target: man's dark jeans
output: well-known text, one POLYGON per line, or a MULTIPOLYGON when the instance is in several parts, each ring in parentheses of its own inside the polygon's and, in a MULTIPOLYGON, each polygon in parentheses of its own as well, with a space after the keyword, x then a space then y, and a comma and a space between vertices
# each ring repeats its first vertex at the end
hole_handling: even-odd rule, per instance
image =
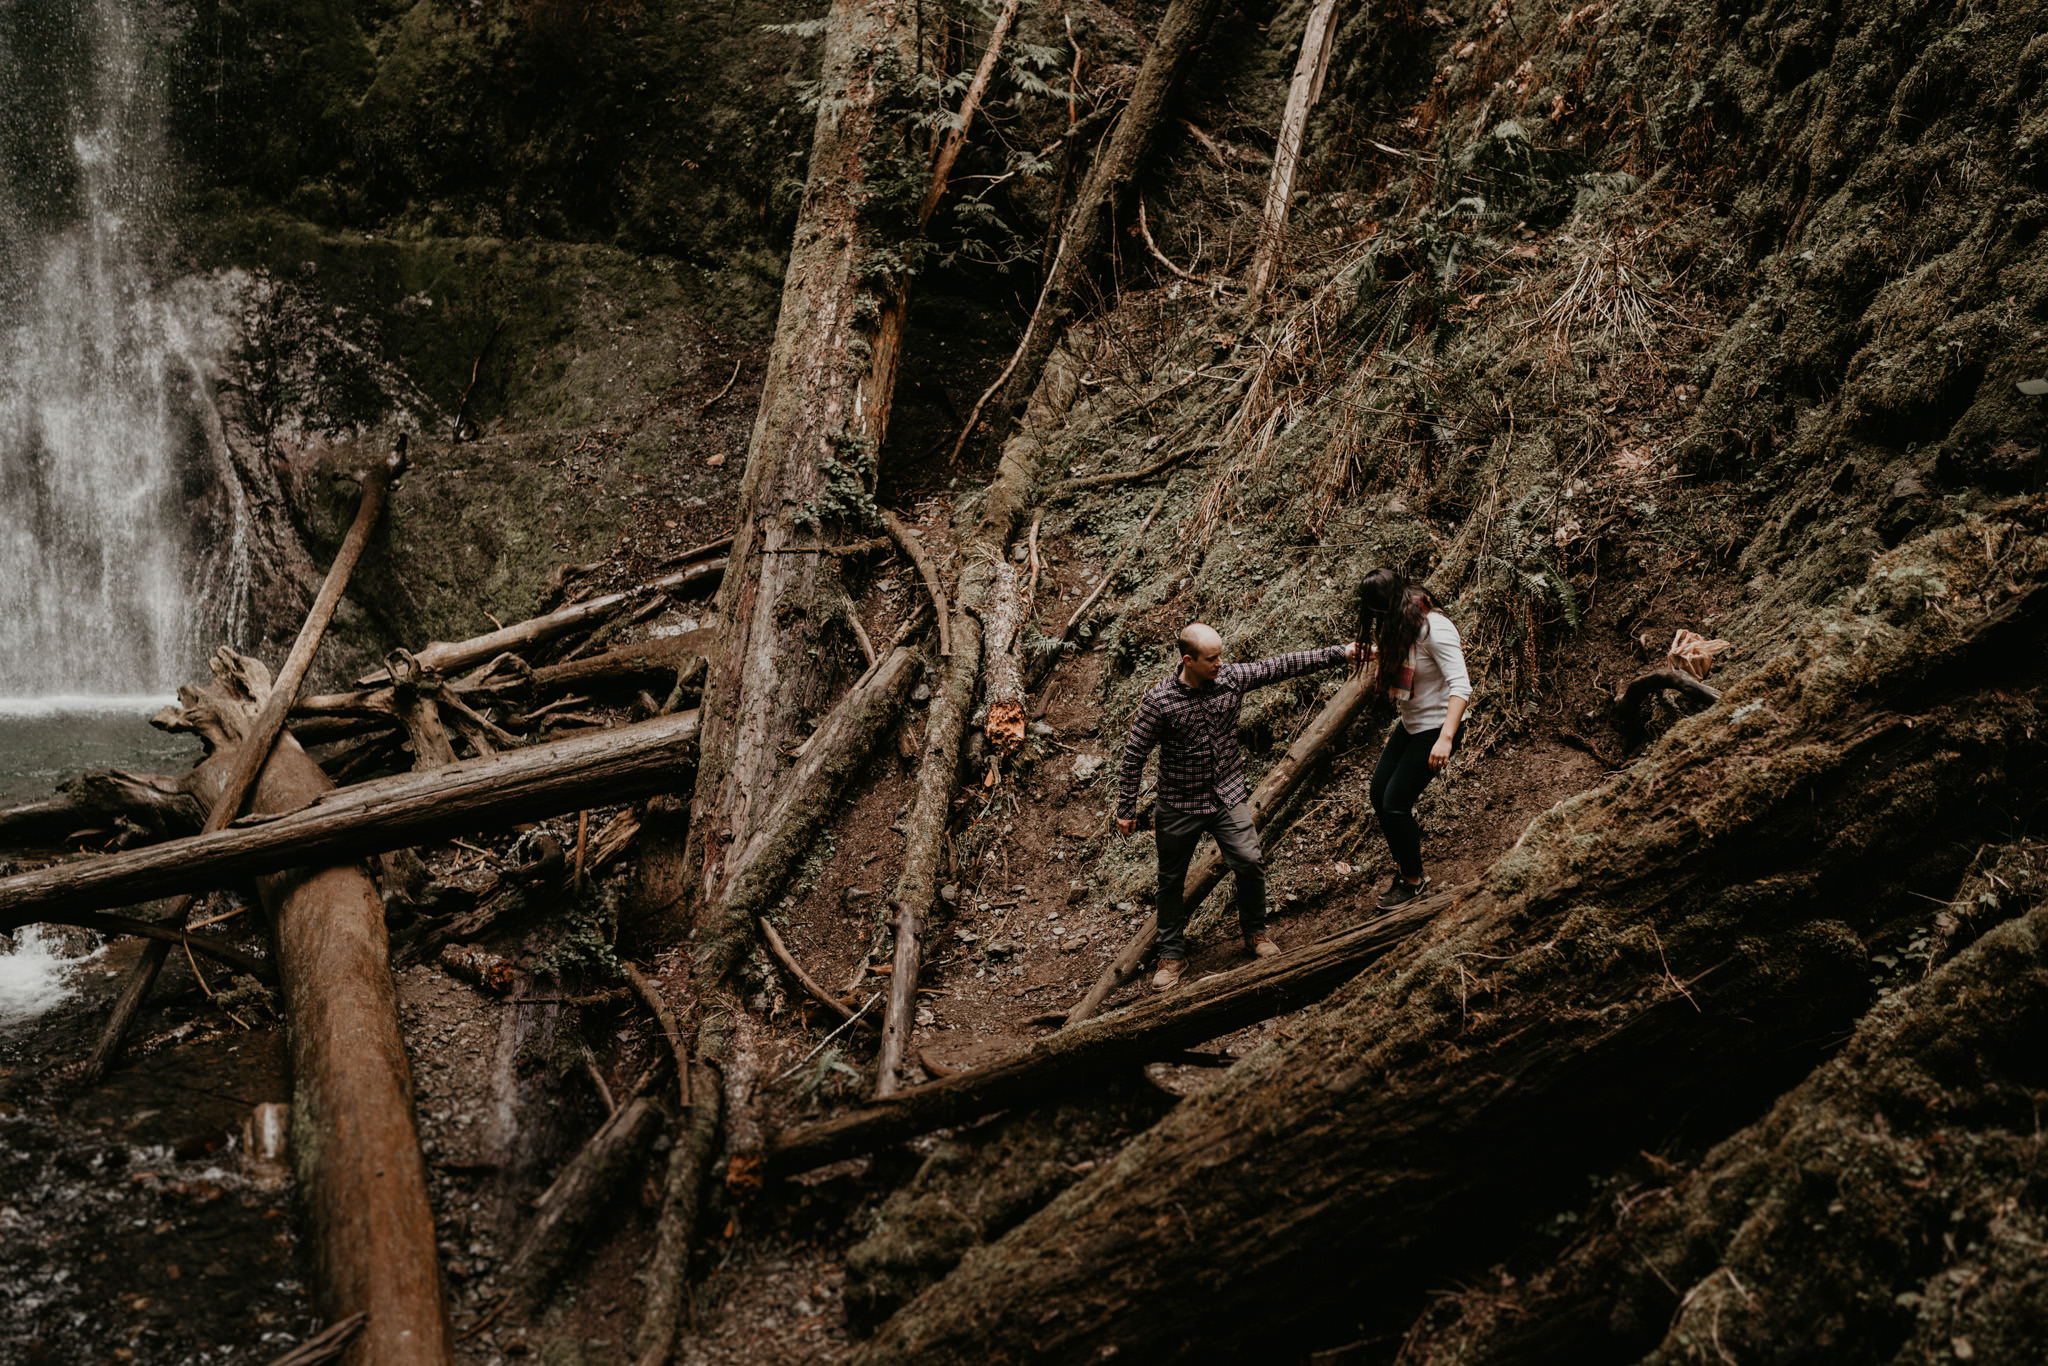
POLYGON ((1191 813, 1160 805, 1156 812, 1156 837, 1158 854, 1157 949, 1161 959, 1185 959, 1188 910, 1183 896, 1186 873, 1202 832, 1214 835, 1226 866, 1236 876, 1236 901, 1241 932, 1247 941, 1265 930, 1265 884, 1260 847, 1249 804, 1241 803, 1228 809, 1206 813, 1191 813))

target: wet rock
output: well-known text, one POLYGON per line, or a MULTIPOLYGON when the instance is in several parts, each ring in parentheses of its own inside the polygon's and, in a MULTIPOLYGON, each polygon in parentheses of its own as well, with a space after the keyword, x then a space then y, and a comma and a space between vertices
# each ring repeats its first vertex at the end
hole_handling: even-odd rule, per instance
POLYGON ((1073 777, 1076 784, 1081 785, 1088 783, 1100 774, 1106 763, 1106 757, 1098 754, 1080 754, 1075 757, 1072 768, 1073 777))

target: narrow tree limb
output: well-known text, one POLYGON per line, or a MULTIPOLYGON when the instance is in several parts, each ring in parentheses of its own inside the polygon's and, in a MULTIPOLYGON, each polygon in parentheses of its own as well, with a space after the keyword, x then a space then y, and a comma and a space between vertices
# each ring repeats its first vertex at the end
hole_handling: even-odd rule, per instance
POLYGON ((1078 190, 1040 296, 992 410, 993 435, 1000 441, 1019 419, 1055 346, 1060 340, 1109 233, 1116 202, 1150 156, 1182 76, 1198 52, 1217 9, 1219 0, 1173 0, 1163 15, 1117 125, 1078 190))
POLYGON ((898 1076, 914 1030, 917 999, 917 982, 921 967, 921 914, 908 903, 892 902, 897 915, 890 987, 886 1003, 881 1050, 877 1064, 876 1098, 885 1098, 898 1090, 898 1076))
POLYGON ((1070 617, 1058 637, 1062 642, 1071 639, 1078 627, 1117 575, 1140 547, 1148 530, 1167 499, 1171 486, 1162 491, 1136 532, 1132 535, 1094 588, 1070 617))
POLYGON ((336 1322, 271 1362, 269 1366, 323 1366, 338 1359, 366 1324, 367 1314, 358 1312, 336 1322))
POLYGON ((1209 281, 1177 265, 1159 247, 1150 232, 1143 196, 1137 196, 1137 219, 1142 239, 1151 255, 1174 275, 1186 281, 1207 287, 1209 281))
POLYGON ((994 75, 1003 45, 1020 9, 1020 0, 1004 0, 1003 8, 999 11, 980 62, 961 101, 960 108, 935 157, 931 179, 919 209, 919 227, 927 226, 937 205, 946 191, 953 167, 971 131, 972 123, 994 75))
MULTIPOLYGON (((1306 781, 1317 758, 1370 706, 1372 673, 1362 669, 1350 676, 1286 753, 1260 780, 1250 799, 1255 826, 1263 831, 1268 821, 1306 781)), ((1156 909, 1111 965, 1104 969, 1083 999, 1065 1017, 1069 1028, 1091 1017, 1109 995, 1137 978, 1157 939, 1156 909)), ((1191 916, 1222 878, 1223 865, 1219 852, 1210 847, 1190 867, 1184 881, 1184 902, 1191 916)))
POLYGON ((842 594, 838 604, 840 613, 850 630, 863 657, 865 667, 870 670, 876 665, 878 657, 871 639, 851 598, 842 594))
POLYGON ((676 1016, 654 982, 629 961, 621 964, 624 972, 637 995, 655 1017, 669 1044, 676 1068, 679 1107, 686 1111, 692 1104, 691 1078, 686 1048, 676 1016))
POLYGON ((1213 439, 1193 443, 1170 452, 1156 461, 1137 470, 1112 472, 1069 479, 1061 482, 1045 497, 1048 505, 1060 503, 1087 491, 1146 480, 1174 467, 1195 453, 1220 448, 1221 442, 1213 439))
MULTIPOLYGON (((728 561, 720 558, 693 564, 645 584, 564 607, 548 614, 461 642, 430 644, 414 654, 423 667, 448 675, 492 660, 501 654, 551 640, 603 622, 622 609, 643 603, 651 596, 712 587, 720 582, 728 561)), ((389 682, 388 671, 380 669, 357 678, 359 685, 369 686, 389 682)))
POLYGON ((1081 1081, 1175 1054, 1213 1038, 1316 1001, 1411 936, 1463 893, 1447 890, 1277 958, 1259 960, 1044 1038, 1008 1059, 935 1082, 904 1089, 849 1114, 786 1131, 770 1142, 769 1159, 778 1170, 799 1171, 848 1157, 936 1128, 954 1125, 1070 1088, 1081 1081))
POLYGON ((890 534, 915 564, 930 596, 939 628, 941 657, 950 657, 952 650, 947 601, 938 572, 915 532, 887 509, 882 509, 882 515, 890 534))
POLYGON ((758 832, 741 850, 727 849, 731 867, 723 879, 725 891, 701 919, 696 950, 696 981, 720 982, 752 939, 753 929, 836 806, 847 785, 864 770, 877 742, 899 714, 921 667, 917 652, 898 645, 882 660, 873 674, 847 693, 817 727, 798 763, 781 777, 778 796, 759 822, 758 832))
POLYGON ((840 1017, 843 1022, 853 1020, 855 1011, 830 993, 809 974, 795 958, 774 926, 764 916, 759 923, 772 954, 809 994, 812 998, 840 1017))
MULTIPOLYGON (((355 568, 386 505, 392 484, 406 469, 404 437, 385 461, 362 474, 358 509, 277 678, 248 731, 219 799, 208 813, 202 831, 219 831, 235 818, 255 787, 355 568)), ((109 1068, 169 953, 169 944, 159 938, 148 945, 125 981, 94 1050, 84 1065, 80 1078, 86 1085, 96 1084, 109 1068)), ((163 920, 168 927, 182 926, 189 914, 193 898, 188 895, 168 909, 163 920)))
POLYGON ((455 762, 458 757, 441 721, 436 698, 438 679, 422 667, 409 651, 398 649, 387 655, 386 666, 392 680, 392 704, 402 722, 413 747, 415 772, 444 767, 455 762))
POLYGON ((94 912, 75 912, 66 914, 40 916, 32 921, 16 923, 0 922, 0 932, 13 932, 26 923, 60 924, 95 931, 105 935, 125 935, 152 939, 167 945, 181 945, 194 952, 208 956, 234 971, 270 980, 275 978, 275 967, 267 960, 245 952, 210 936, 203 936, 174 926, 124 915, 94 912))
POLYGON ((121 906, 183 890, 202 890, 254 874, 382 852, 505 822, 533 820, 594 804, 630 800, 668 789, 695 749, 697 715, 689 712, 522 749, 492 758, 462 761, 431 773, 409 774, 308 796, 298 809, 197 837, 0 878, 0 921, 25 924, 42 914, 121 906))
POLYGON ((698 1075, 692 1088, 699 1099, 686 1114, 667 1159, 662 1210, 658 1220, 655 1247, 645 1271, 646 1294, 642 1322, 634 1343, 636 1366, 666 1366, 680 1324, 690 1249, 700 1221, 705 1180, 716 1153, 724 1096, 717 1068, 725 1060, 730 1019, 740 1007, 728 997, 713 1001, 697 1039, 698 1075))
POLYGON ((1265 203, 1258 248, 1253 259, 1248 292, 1247 309, 1256 309, 1270 287, 1278 267, 1310 110, 1319 98, 1336 36, 1338 0, 1317 0, 1309 15, 1280 128, 1265 203))

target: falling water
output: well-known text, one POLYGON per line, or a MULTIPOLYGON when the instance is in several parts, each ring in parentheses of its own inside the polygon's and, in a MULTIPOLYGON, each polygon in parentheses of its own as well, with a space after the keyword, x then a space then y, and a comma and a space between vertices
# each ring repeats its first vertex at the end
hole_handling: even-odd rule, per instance
POLYGON ((194 279, 166 282, 168 165, 161 16, 147 0, 0 0, 0 698, 161 694, 194 674, 204 642, 237 635, 234 529, 190 525, 225 469, 209 378, 231 337, 222 284, 194 279))

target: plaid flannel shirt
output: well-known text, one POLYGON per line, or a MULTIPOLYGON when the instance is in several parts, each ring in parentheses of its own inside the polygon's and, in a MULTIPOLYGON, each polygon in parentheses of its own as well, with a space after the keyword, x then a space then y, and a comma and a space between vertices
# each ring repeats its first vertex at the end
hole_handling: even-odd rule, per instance
POLYGON ((1197 691, 1182 683, 1178 669, 1147 692, 1135 714, 1121 759, 1118 819, 1135 818, 1144 763, 1155 744, 1161 748, 1157 801, 1162 806, 1196 814, 1227 809, 1247 800, 1243 758, 1236 737, 1236 724, 1246 691, 1331 666, 1345 660, 1345 645, 1336 645, 1313 650, 1292 652, 1250 663, 1224 665, 1213 682, 1197 691))

